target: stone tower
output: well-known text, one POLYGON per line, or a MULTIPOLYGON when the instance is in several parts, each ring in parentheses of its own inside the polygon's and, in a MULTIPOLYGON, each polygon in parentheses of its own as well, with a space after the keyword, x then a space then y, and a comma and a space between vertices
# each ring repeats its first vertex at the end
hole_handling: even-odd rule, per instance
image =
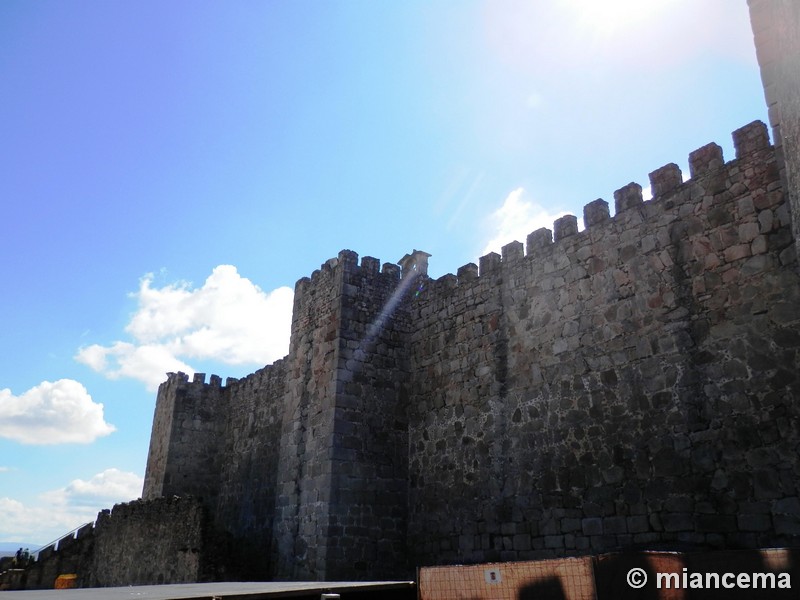
POLYGON ((748 0, 755 43, 774 141, 777 151, 783 179, 786 186, 793 214, 795 239, 800 242, 800 4, 795 0, 748 0))
POLYGON ((247 546, 251 572, 280 579, 358 579, 394 576, 405 572, 408 459, 408 400, 407 313, 404 300, 427 275, 427 253, 416 251, 403 258, 403 268, 365 256, 358 265, 356 253, 345 249, 309 277, 298 280, 295 291, 290 351, 287 357, 241 380, 228 379, 224 387, 215 375, 207 385, 200 374, 191 383, 184 374, 174 374, 159 388, 143 495, 145 499, 188 494, 203 498, 216 528, 234 537, 237 546, 247 546))
POLYGON ((415 565, 547 558, 632 548, 753 548, 800 543, 800 280, 796 243, 800 229, 800 103, 798 56, 799 3, 794 0, 749 0, 775 145, 771 146, 766 125, 756 121, 733 132, 735 157, 724 157, 720 146, 712 142, 690 153, 687 181, 676 164, 666 164, 650 173, 653 200, 643 201, 641 184, 631 183, 614 192, 613 213, 602 198, 585 205, 583 232, 572 214, 503 248, 438 279, 427 277, 428 254, 417 249, 391 265, 344 250, 296 285, 289 356, 239 381, 172 375, 159 389, 144 490, 146 500, 178 494, 200 496, 214 527, 250 553, 253 574, 278 579, 363 579, 407 577, 415 565))

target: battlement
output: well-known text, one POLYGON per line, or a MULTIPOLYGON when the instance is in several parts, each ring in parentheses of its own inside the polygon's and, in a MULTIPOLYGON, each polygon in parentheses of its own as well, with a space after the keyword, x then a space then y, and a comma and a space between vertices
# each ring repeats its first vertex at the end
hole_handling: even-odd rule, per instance
MULTIPOLYGON (((688 159, 690 178, 684 181, 681 169, 674 162, 665 165, 648 174, 652 198, 644 200, 642 185, 633 181, 613 192, 614 215, 606 199, 598 198, 583 207, 583 229, 579 231, 577 215, 564 215, 555 221, 552 228, 541 228, 529 234, 524 244, 516 240, 504 245, 500 254, 493 252, 479 258, 479 265, 469 263, 459 268, 456 274, 446 274, 431 283, 432 290, 440 289, 449 290, 461 285, 474 283, 476 278, 492 273, 521 259, 541 259, 559 251, 579 254, 581 246, 590 246, 596 239, 595 231, 624 219, 635 222, 644 218, 656 220, 663 211, 700 196, 712 197, 721 192, 719 180, 713 177, 724 167, 734 169, 754 153, 771 150, 766 124, 760 121, 755 121, 732 132, 736 158, 726 163, 721 146, 712 142, 690 153, 688 159), (630 212, 636 212, 635 216, 626 216, 630 212)), ((399 281, 411 272, 421 276, 427 276, 429 254, 415 249, 395 263, 383 263, 379 270, 380 260, 366 255, 358 263, 358 254, 350 250, 343 250, 335 257, 328 259, 308 277, 299 278, 295 287, 295 297, 301 299, 319 285, 330 285, 330 277, 344 271, 367 278, 386 277, 399 281)))
POLYGON ((22 579, 25 589, 52 589, 58 576, 67 573, 77 574, 77 587, 96 587, 160 583, 166 575, 173 581, 196 581, 204 575, 199 552, 214 549, 205 509, 197 498, 173 496, 122 503, 98 513, 95 521, 85 524, 38 551, 35 562, 26 568, 22 579))
POLYGON ((222 387, 222 378, 216 374, 212 374, 207 385, 205 379, 207 374, 197 372, 193 374, 192 381, 190 383, 188 374, 179 371, 178 373, 168 372, 165 384, 171 387, 197 386, 222 387))
POLYGON ((224 384, 222 378, 218 375, 212 373, 207 384, 205 373, 195 372, 190 382, 188 374, 181 372, 167 372, 167 379, 163 384, 176 389, 188 387, 204 389, 206 388, 221 389, 226 389, 242 385, 252 385, 266 375, 272 368, 279 369, 283 367, 287 357, 284 357, 242 378, 226 377, 224 384))
MULTIPOLYGON (((419 560, 493 560, 549 556, 629 544, 694 540, 719 546, 768 544, 787 539, 783 513, 797 493, 776 479, 754 480, 738 469, 770 443, 741 434, 741 418, 750 430, 768 427, 741 399, 794 398, 798 379, 800 307, 790 213, 764 123, 754 122, 732 133, 737 157, 725 163, 720 145, 708 144, 689 154, 689 180, 673 162, 648 174, 652 196, 646 200, 641 184, 632 181, 613 192, 613 207, 602 197, 584 205, 581 231, 577 215, 568 215, 434 281, 427 276, 429 253, 414 249, 393 264, 345 249, 296 283, 289 355, 241 379, 171 373, 159 390, 144 498, 188 494, 201 498, 216 528, 272 552, 259 554, 253 571, 283 578, 360 577, 363 571, 394 576, 407 553, 419 560), (695 507, 717 501, 722 483, 681 488, 679 484, 716 470, 742 480, 732 510, 748 510, 766 496, 776 502, 759 504, 761 529, 744 541, 728 513, 714 520, 695 507), (719 435, 742 437, 723 455, 704 459, 719 435), (779 361, 764 356, 773 339, 786 347, 779 361), (657 501, 644 500, 653 481, 667 482, 657 501)), ((773 431, 764 431, 762 439, 781 440, 773 431)))
MULTIPOLYGON (((642 186, 634 181, 613 192, 615 214, 611 215, 608 201, 600 198, 585 205, 583 211, 584 230, 579 230, 577 216, 566 215, 556 220, 551 228, 541 228, 529 234, 525 245, 515 240, 502 247, 501 254, 493 252, 479 258, 479 266, 469 263, 459 268, 455 274, 447 274, 430 283, 429 296, 435 296, 438 291, 448 292, 460 286, 475 286, 480 278, 497 274, 522 260, 539 261, 556 261, 545 268, 551 270, 567 261, 584 261, 590 258, 603 259, 596 256, 593 247, 600 238, 617 235, 625 245, 642 240, 623 239, 626 230, 651 222, 656 225, 666 212, 693 200, 702 201, 704 210, 711 210, 717 196, 731 193, 725 182, 726 177, 734 183, 734 191, 757 191, 743 189, 741 180, 747 167, 743 164, 755 154, 771 151, 766 124, 756 120, 732 133, 737 158, 725 163, 721 146, 711 143, 688 154, 691 177, 684 182, 682 172, 676 163, 670 163, 655 170, 648 175, 653 198, 644 201, 642 186)), ((691 217, 679 210, 673 217, 677 219, 691 217)), ((779 187, 775 183, 771 189, 763 189, 763 193, 773 192, 779 187)), ((757 164, 762 165, 763 158, 759 156, 757 164)))
MULTIPOLYGON (((382 278, 399 281, 401 277, 401 268, 399 264, 385 262, 381 267, 379 259, 369 256, 362 257, 359 265, 358 260, 358 254, 350 250, 345 249, 340 251, 337 257, 331 258, 321 264, 320 268, 312 272, 311 277, 304 277, 298 280, 295 285, 295 297, 302 296, 308 293, 315 287, 322 284, 327 285, 334 274, 346 271, 362 275, 367 278, 382 278)), ((423 270, 427 271, 427 261, 425 261, 423 270)), ((420 251, 415 250, 414 254, 420 254, 420 251)))
POLYGON ((748 0, 776 148, 758 120, 733 132, 735 159, 726 162, 720 145, 712 142, 688 154, 688 180, 675 162, 649 173, 651 199, 635 181, 614 190, 613 205, 600 197, 583 207, 583 230, 571 214, 433 281, 427 277, 428 254, 414 249, 395 264, 343 250, 296 284, 289 356, 239 380, 171 373, 159 389, 143 496, 159 500, 119 506, 41 552, 34 587, 62 572, 90 573, 90 585, 196 581, 235 576, 229 568, 249 562, 252 569, 243 580, 406 578, 404 566, 530 560, 645 548, 680 549, 795 547, 800 543, 800 494, 797 450, 800 431, 800 284, 796 240, 800 240, 800 146, 797 33, 800 15, 793 0, 748 0), (236 547, 244 549, 239 557, 214 555, 236 547), (225 573, 212 573, 202 563, 222 565, 225 573))

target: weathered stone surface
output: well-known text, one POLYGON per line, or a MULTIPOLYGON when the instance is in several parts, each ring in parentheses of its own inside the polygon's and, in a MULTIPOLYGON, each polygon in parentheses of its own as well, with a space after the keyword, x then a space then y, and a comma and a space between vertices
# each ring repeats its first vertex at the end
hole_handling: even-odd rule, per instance
POLYGON ((578 231, 577 222, 577 218, 573 215, 566 215, 561 217, 554 222, 554 228, 553 233, 555 241, 559 241, 570 236, 576 235, 578 231))
POLYGON ((611 219, 602 200, 587 208, 587 231, 578 235, 575 217, 563 217, 550 229, 528 235, 526 255, 519 241, 435 281, 415 270, 407 254, 403 274, 345 250, 296 286, 290 355, 252 375, 225 385, 173 374, 159 392, 144 497, 191 493, 201 497, 215 530, 260 550, 251 571, 274 577, 303 579, 405 577, 416 564, 537 558, 642 545, 693 545, 718 548, 796 543, 800 536, 797 445, 800 441, 800 287, 789 215, 772 151, 755 125, 740 130, 741 157, 725 165, 715 144, 692 154, 694 178, 682 184, 673 165, 653 173, 658 193, 647 203, 634 183, 615 193, 617 214, 611 219))
POLYGON ((707 172, 721 167, 724 163, 722 151, 721 147, 715 143, 710 143, 690 153, 689 159, 690 172, 692 179, 707 172))
POLYGON ((794 237, 800 242, 800 42, 800 4, 791 0, 748 0, 757 53, 772 132, 778 158, 777 167, 780 172, 792 214, 794 237))
POLYGON ((624 211, 642 204, 643 200, 641 185, 633 182, 619 189, 614 192, 615 206, 615 212, 618 214, 624 211))
POLYGON ((671 163, 650 173, 649 178, 651 185, 651 190, 653 198, 658 198, 672 191, 682 184, 682 174, 678 165, 671 163))
POLYGON ((587 228, 607 220, 610 216, 608 203, 602 199, 598 199, 584 206, 583 212, 584 226, 587 228))

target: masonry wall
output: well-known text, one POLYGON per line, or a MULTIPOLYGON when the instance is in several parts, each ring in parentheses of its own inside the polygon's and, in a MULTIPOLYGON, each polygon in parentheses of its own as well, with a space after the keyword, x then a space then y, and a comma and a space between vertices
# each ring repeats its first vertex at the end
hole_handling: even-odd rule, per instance
POLYGON ((81 587, 107 587, 111 586, 198 582, 214 578, 208 573, 215 551, 214 544, 209 542, 205 512, 202 503, 197 499, 186 497, 182 498, 164 498, 148 501, 138 501, 116 505, 112 511, 104 511, 98 517, 95 527, 93 561, 89 581, 84 577, 81 587))
POLYGON ((277 501, 275 511, 274 573, 275 578, 318 579, 367 579, 405 572, 405 526, 407 483, 407 428, 405 382, 405 322, 399 307, 411 279, 401 286, 397 265, 385 265, 380 273, 377 259, 364 256, 359 267, 356 253, 345 250, 308 278, 301 279, 296 286, 292 330, 283 413, 277 501))
POLYGON ((406 564, 406 545, 408 437, 408 378, 407 337, 409 326, 404 301, 414 294, 418 278, 412 273, 405 273, 402 282, 397 265, 385 265, 379 273, 379 260, 364 256, 359 267, 355 252, 346 251, 339 254, 339 268, 342 272, 341 326, 336 367, 336 401, 333 414, 333 439, 331 459, 332 491, 329 519, 326 577, 341 579, 381 579, 413 574, 406 564))
POLYGON ((795 238, 800 244, 800 4, 794 0, 748 0, 757 53, 773 136, 790 203, 793 208, 795 238))
POLYGON ((159 386, 142 498, 151 499, 176 495, 191 495, 203 498, 209 507, 215 506, 219 491, 221 462, 226 458, 220 453, 220 445, 227 418, 227 394, 218 376, 211 376, 211 384, 206 384, 204 374, 195 374, 192 382, 188 382, 188 376, 182 373, 169 373, 167 381, 159 386))
POLYGON ((0 579, 0 589, 53 589, 57 576, 65 574, 77 575, 77 588, 213 581, 229 573, 230 557, 225 554, 226 549, 215 536, 207 517, 207 511, 200 500, 192 497, 170 497, 115 505, 112 510, 105 510, 98 514, 97 521, 86 525, 39 552, 36 562, 24 570, 6 572, 0 579))
POLYGON ((95 542, 93 524, 89 524, 60 539, 57 543, 44 548, 39 551, 36 562, 24 569, 5 570, 0 564, 0 590, 53 589, 57 576, 64 574, 74 574, 78 576, 77 582, 78 586, 88 585, 92 577, 95 542))
POLYGON ((519 242, 481 259, 480 274, 473 264, 437 281, 414 304, 409 317, 417 326, 411 342, 409 549, 415 564, 542 558, 636 546, 648 547, 690 545, 722 548, 797 543, 800 532, 798 445, 800 297, 790 215, 764 125, 756 123, 734 133, 738 158, 724 165, 719 147, 712 144, 691 154, 692 178, 684 184, 674 164, 651 174, 655 199, 642 204, 641 188, 633 183, 615 193, 616 214, 612 219, 603 200, 586 206, 587 230, 578 234, 574 216, 558 220, 553 244, 547 229, 529 235, 527 255, 519 242))
POLYGON ((283 400, 275 516, 274 539, 272 544, 273 574, 277 579, 315 580, 324 578, 327 557, 328 515, 331 499, 331 462, 334 405, 342 283, 337 259, 331 259, 309 278, 298 280, 295 290, 290 351, 287 359, 286 392, 283 400))
POLYGON ((636 547, 751 548, 800 542, 800 474, 797 460, 800 326, 800 289, 790 207, 764 124, 756 122, 733 133, 737 157, 725 164, 720 147, 712 143, 690 154, 690 178, 686 183, 676 165, 668 165, 650 174, 654 199, 643 203, 640 186, 632 183, 615 192, 613 219, 607 203, 599 199, 584 208, 585 231, 577 232, 577 218, 569 216, 519 242, 433 282, 412 263, 425 253, 404 256, 402 268, 344 250, 296 286, 289 356, 239 381, 172 374, 159 390, 144 498, 196 495, 207 509, 216 542, 228 555, 211 570, 217 577, 321 580, 406 577, 417 564, 544 558, 636 547))
POLYGON ((219 445, 221 460, 218 499, 212 512, 217 530, 228 533, 228 549, 238 577, 253 580, 266 577, 270 570, 270 550, 273 534, 273 522, 277 483, 283 397, 285 393, 286 361, 280 360, 238 381, 229 380, 225 386, 227 411, 225 424, 219 445))

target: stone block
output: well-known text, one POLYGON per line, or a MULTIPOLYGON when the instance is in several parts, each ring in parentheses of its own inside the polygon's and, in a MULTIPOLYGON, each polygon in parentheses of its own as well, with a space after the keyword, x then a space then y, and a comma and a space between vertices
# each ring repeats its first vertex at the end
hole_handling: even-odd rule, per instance
POLYGON ((696 529, 700 532, 713 532, 720 533, 736 531, 736 517, 732 515, 702 514, 695 517, 696 525, 696 529))
POLYGON ((512 262, 523 258, 524 254, 523 243, 516 241, 510 243, 505 245, 501 249, 502 262, 512 262))
POLYGON ((615 213, 617 214, 640 205, 643 203, 642 189, 640 185, 634 182, 632 182, 627 185, 619 189, 614 192, 615 206, 615 213))
POLYGON ((545 536, 544 540, 545 544, 545 548, 556 549, 564 549, 564 535, 557 535, 555 536, 545 536))
POLYGON ((513 537, 513 549, 518 551, 531 550, 531 538, 529 534, 515 534, 513 537))
POLYGON ((682 174, 680 168, 675 163, 670 163, 650 173, 649 176, 653 198, 656 199, 670 192, 682 184, 682 174))
POLYGON ((649 521, 647 515, 636 515, 627 517, 627 531, 632 534, 643 533, 649 531, 649 521))
POLYGON ((721 167, 724 163, 722 149, 717 143, 710 143, 690 153, 689 158, 690 176, 694 178, 704 173, 721 167))
POLYGON ((603 520, 603 525, 602 529, 604 534, 622 534, 627 533, 627 524, 626 517, 620 516, 614 516, 612 517, 605 517, 603 520))
POLYGON ((553 234, 551 230, 546 228, 540 228, 528 235, 526 240, 527 248, 527 255, 534 255, 539 253, 539 252, 553 243, 553 234))
POLYGON ((670 532, 689 531, 694 530, 694 523, 692 515, 689 513, 666 513, 661 516, 662 523, 665 531, 670 532))
POLYGON ((585 205, 583 209, 583 213, 584 227, 588 228, 606 221, 610 218, 609 203, 602 199, 598 199, 585 205))
POLYGON ((556 220, 554 223, 554 229, 553 231, 554 241, 557 242, 568 237, 578 234, 577 218, 573 215, 564 215, 556 220))
POLYGON ((765 532, 772 529, 772 520, 769 515, 757 514, 742 514, 737 517, 737 523, 739 530, 747 532, 765 532))
POLYGON ((593 518, 584 518, 581 523, 582 525, 582 531, 584 535, 591 536, 597 536, 603 533, 603 518, 591 517, 593 518))
POLYGON ((740 159, 752 152, 765 149, 769 147, 769 136, 766 125, 760 121, 755 121, 734 131, 732 135, 737 159, 740 159))
POLYGON ((494 252, 488 254, 479 258, 479 272, 481 276, 498 270, 501 264, 501 256, 494 252))

